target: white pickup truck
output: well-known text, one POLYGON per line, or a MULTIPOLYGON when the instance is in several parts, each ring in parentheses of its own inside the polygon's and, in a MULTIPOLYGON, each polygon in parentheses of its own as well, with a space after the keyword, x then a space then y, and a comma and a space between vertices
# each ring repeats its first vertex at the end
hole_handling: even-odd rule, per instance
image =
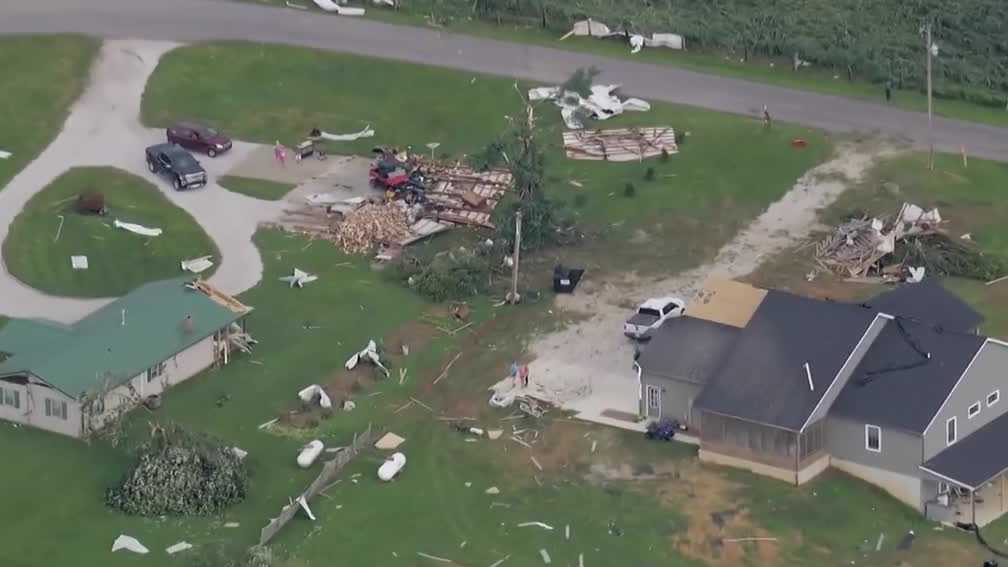
POLYGON ((640 340, 648 338, 649 331, 659 328, 666 320, 684 315, 685 307, 685 302, 679 298, 671 297, 649 299, 640 305, 635 313, 624 325, 624 334, 628 337, 640 340))

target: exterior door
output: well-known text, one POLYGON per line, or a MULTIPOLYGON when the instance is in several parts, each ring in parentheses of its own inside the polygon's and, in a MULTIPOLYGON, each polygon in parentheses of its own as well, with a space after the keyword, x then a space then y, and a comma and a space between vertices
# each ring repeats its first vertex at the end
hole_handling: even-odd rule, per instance
POLYGON ((647 418, 661 419, 661 391, 658 386, 648 385, 645 390, 647 418))

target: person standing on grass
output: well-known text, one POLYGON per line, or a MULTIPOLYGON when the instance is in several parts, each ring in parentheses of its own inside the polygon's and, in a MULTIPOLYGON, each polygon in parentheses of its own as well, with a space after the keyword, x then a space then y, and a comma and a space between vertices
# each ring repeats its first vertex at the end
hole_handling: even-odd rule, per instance
POLYGON ((885 83, 885 98, 887 103, 891 102, 892 96, 892 81, 890 80, 885 83))
POLYGON ((771 128, 772 119, 770 114, 768 110, 768 107, 765 103, 763 106, 763 115, 762 119, 764 128, 771 128))

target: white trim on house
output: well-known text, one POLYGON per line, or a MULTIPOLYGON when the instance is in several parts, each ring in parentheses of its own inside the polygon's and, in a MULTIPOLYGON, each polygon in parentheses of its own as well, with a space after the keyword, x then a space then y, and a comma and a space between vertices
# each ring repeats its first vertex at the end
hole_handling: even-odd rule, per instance
POLYGON ((987 341, 993 342, 1002 346, 1004 346, 1008 347, 1008 342, 999 339, 988 337, 987 336, 987 341))
POLYGON ((977 350, 973 357, 948 394, 943 402, 935 412, 920 436, 925 437, 936 419, 947 405, 953 394, 978 358, 989 341, 998 342, 1008 347, 1008 343, 1004 343, 999 341, 994 341, 990 337, 986 339, 977 350))
POLYGON ((996 389, 987 395, 986 400, 986 404, 988 408, 989 408, 998 403, 1000 399, 1000 389, 996 389), (991 401, 992 396, 994 399, 994 401, 991 401))
POLYGON ((811 419, 818 411, 823 402, 826 400, 839 378, 844 372, 853 359, 854 354, 860 348, 877 321, 880 317, 884 319, 892 320, 893 316, 880 312, 878 312, 871 322, 866 328, 861 338, 850 352, 845 362, 838 371, 811 412, 810 412, 803 425, 799 428, 798 433, 803 433, 810 424, 811 419))
POLYGON ((865 449, 870 452, 881 453, 882 451, 882 430, 880 426, 868 424, 865 424, 865 449), (876 437, 877 447, 873 448, 871 447, 870 438, 870 430, 875 430, 877 434, 876 437))
POLYGON ((928 468, 923 465, 919 465, 919 469, 941 479, 945 480, 949 483, 965 488, 971 491, 971 492, 976 490, 976 488, 936 472, 928 468))
POLYGON ((660 386, 648 384, 645 389, 646 395, 646 403, 645 412, 647 417, 652 417, 651 413, 653 408, 657 413, 657 418, 661 419, 662 410, 661 391, 660 386), (651 403, 653 399, 654 404, 651 403))
POLYGON ((975 403, 970 405, 967 410, 968 419, 972 419, 979 415, 981 411, 982 407, 982 401, 976 401, 975 403))
POLYGON ((958 441, 958 431, 957 416, 954 416, 946 420, 946 427, 945 431, 946 447, 948 447, 954 444, 958 441), (950 423, 953 426, 951 432, 951 441, 949 436, 950 431, 949 427, 950 423))

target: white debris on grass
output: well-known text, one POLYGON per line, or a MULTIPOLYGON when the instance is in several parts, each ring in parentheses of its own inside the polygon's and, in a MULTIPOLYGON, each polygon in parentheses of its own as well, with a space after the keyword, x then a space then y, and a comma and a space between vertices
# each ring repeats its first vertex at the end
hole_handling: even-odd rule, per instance
POLYGON ((303 495, 298 497, 296 501, 305 512, 308 517, 313 521, 316 521, 317 519, 309 507, 307 501, 303 495))
POLYGON ((618 83, 609 85, 593 85, 590 90, 591 94, 586 98, 575 92, 567 91, 562 91, 560 87, 541 87, 530 89, 528 93, 530 100, 554 100, 555 104, 561 108, 561 115, 566 126, 571 129, 580 129, 585 127, 579 114, 585 114, 597 120, 604 120, 623 113, 625 111, 645 111, 650 110, 650 104, 641 99, 633 98, 623 100, 613 94, 619 87, 618 83))
POLYGON ((496 495, 500 494, 500 492, 499 488, 495 486, 491 486, 485 490, 485 494, 490 495, 496 495))
POLYGON ((227 528, 232 529, 240 527, 240 523, 236 522, 227 522, 223 524, 223 527, 227 528))
POLYGON ((352 356, 346 361, 345 366, 346 370, 353 370, 362 358, 369 360, 384 372, 386 377, 389 377, 389 370, 381 363, 380 356, 377 351, 377 345, 374 340, 370 340, 366 347, 352 356))
POLYGON ((181 270, 198 274, 212 267, 214 264, 210 255, 181 261, 180 264, 181 270))
POLYGON ((549 553, 544 549, 540 549, 539 551, 545 565, 546 564, 551 564, 551 559, 549 553))
POLYGON ((236 446, 231 448, 232 453, 236 455, 240 460, 244 460, 248 456, 248 452, 236 446))
POLYGON ((116 228, 125 230, 143 236, 153 237, 160 236, 163 232, 163 230, 159 228, 152 228, 133 223, 122 222, 115 218, 113 225, 116 228))
POLYGON ((324 445, 322 441, 317 439, 310 442, 302 448, 297 457, 297 464, 302 468, 309 468, 323 451, 324 445))
POLYGON ((116 538, 111 549, 113 553, 120 550, 125 550, 140 554, 146 554, 150 551, 134 537, 122 534, 116 538))
POLYGON ((12 153, 8 151, 0 150, 0 159, 8 159, 13 155, 12 153))
POLYGON ((293 268, 292 275, 279 278, 282 281, 289 283, 291 288, 295 287, 302 288, 305 284, 313 282, 317 280, 318 276, 304 271, 297 268, 293 268))
POLYGON ((193 548, 193 545, 185 541, 181 541, 168 547, 165 551, 170 555, 193 548))
POLYGON ((74 270, 87 270, 89 266, 88 257, 85 255, 75 255, 70 257, 71 265, 74 270))
POLYGON ((542 522, 536 521, 526 522, 517 524, 517 527, 532 527, 530 526, 540 527, 544 529, 551 531, 555 529, 551 526, 542 522))
POLYGON ((377 473, 380 480, 388 482, 395 478, 402 470, 405 466, 406 462, 406 458, 404 454, 400 452, 396 452, 387 459, 384 462, 379 468, 377 473))
POLYGON ((331 0, 313 0, 314 4, 324 11, 329 12, 333 12, 342 16, 362 16, 366 13, 364 8, 342 6, 331 0))
POLYGON ((321 131, 318 137, 330 141, 354 141, 363 138, 373 137, 375 134, 375 130, 369 125, 357 132, 349 134, 333 134, 325 131, 321 131))
POLYGON ((332 407, 331 399, 323 389, 317 384, 313 384, 297 392, 299 398, 306 403, 311 403, 318 397, 320 407, 327 409, 332 407))

